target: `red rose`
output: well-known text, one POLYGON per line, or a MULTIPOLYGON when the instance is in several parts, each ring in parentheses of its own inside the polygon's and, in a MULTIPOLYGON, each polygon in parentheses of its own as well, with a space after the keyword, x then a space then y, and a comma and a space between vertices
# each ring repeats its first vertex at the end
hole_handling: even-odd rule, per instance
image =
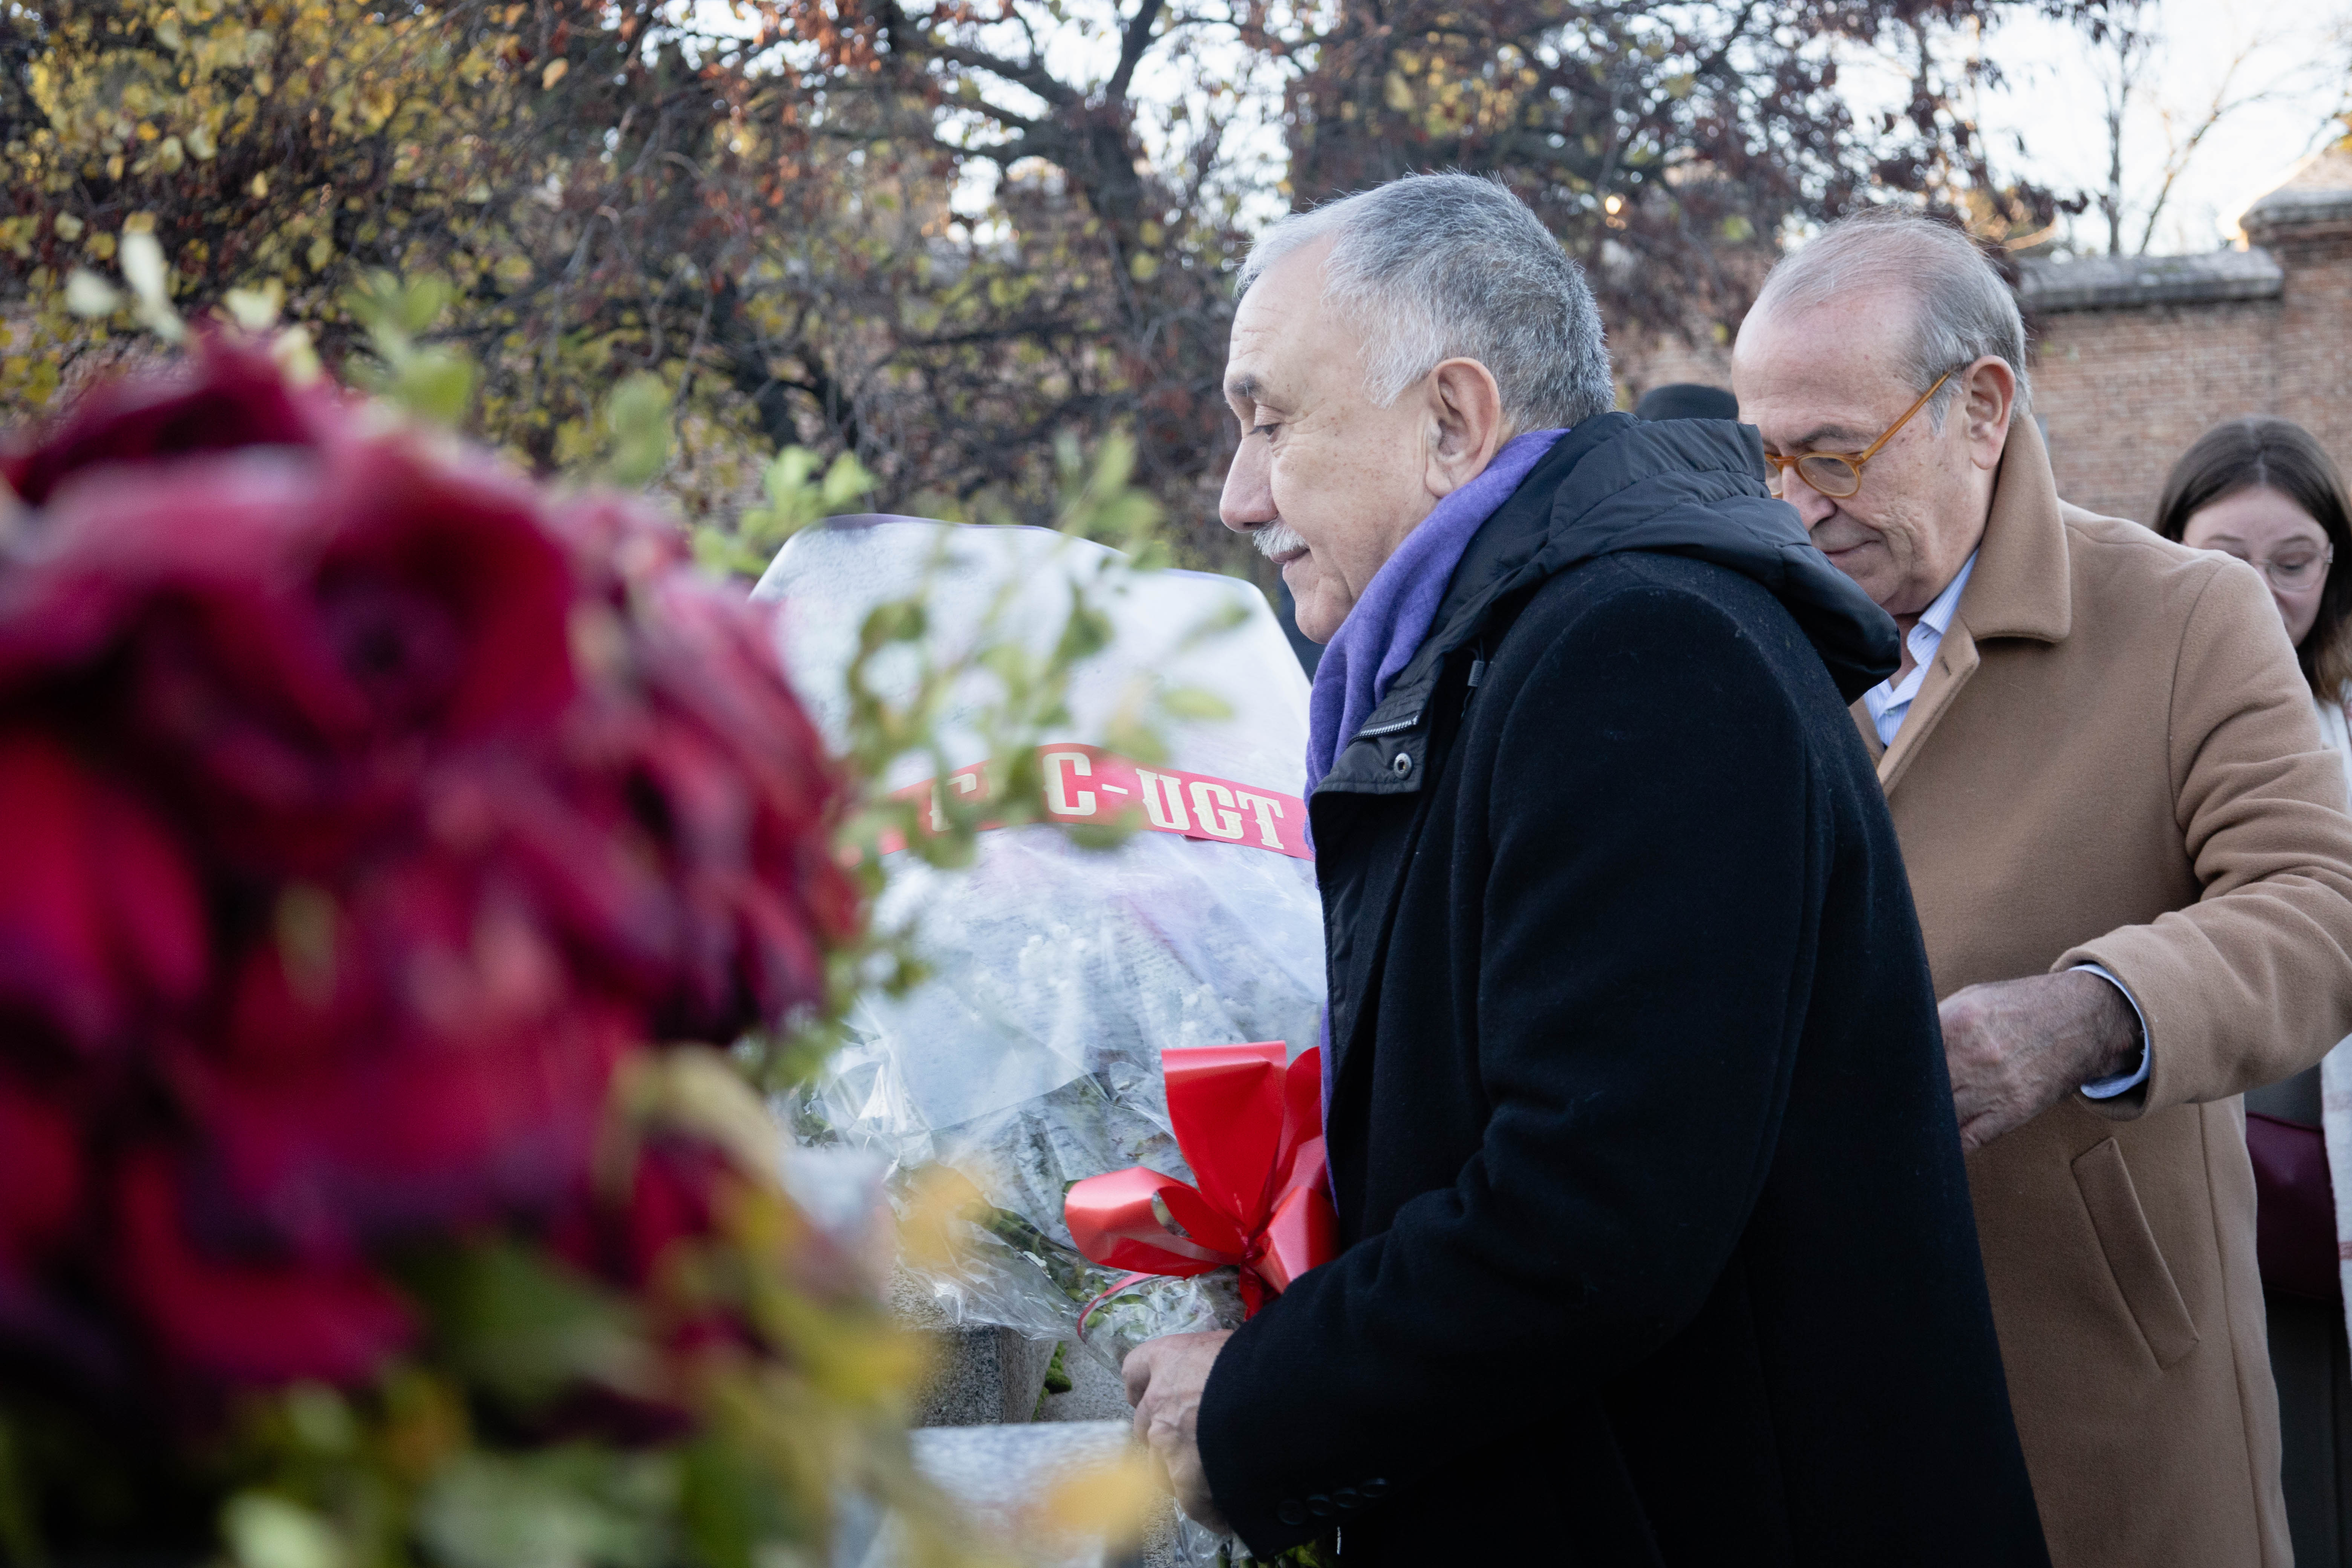
POLYGON ((334 395, 322 387, 309 392, 292 387, 267 355, 217 339, 201 342, 192 364, 178 373, 109 380, 84 393, 63 418, 0 456, 0 476, 26 503, 45 506, 58 485, 83 470, 119 464, 147 463, 186 454, 258 446, 316 445, 328 423, 341 413, 334 395))
POLYGON ((641 734, 633 771, 643 790, 663 804, 668 852, 685 900, 684 992, 671 1002, 679 1032, 717 1038, 754 1024, 773 1023, 823 994, 822 946, 845 935, 854 921, 855 889, 829 853, 825 827, 840 785, 821 741, 793 694, 778 658, 770 613, 681 572, 666 577, 645 593, 638 653, 656 719, 641 734))
POLYGON ((528 493, 489 471, 436 469, 407 446, 389 440, 328 452, 250 452, 184 458, 158 471, 115 466, 73 483, 44 521, 34 557, 0 576, 0 704, 36 689, 74 691, 77 721, 106 723, 130 760, 173 775, 221 848, 257 869, 318 875, 411 805, 423 768, 436 752, 496 735, 545 731, 572 692, 567 621, 572 588, 564 548, 533 516, 528 493))
POLYGON ((551 1208, 591 1159, 614 1066, 645 1037, 641 1016, 578 979, 517 885, 502 886, 496 867, 420 853, 373 874, 341 905, 316 893, 309 916, 323 928, 305 944, 270 933, 243 955, 226 1028, 205 1046, 175 1055, 173 1074, 231 1190, 287 1242, 324 1251, 551 1208))
POLYGON ((84 1176, 76 1123, 66 1106, 35 1092, 5 1073, 0 1073, 0 1193, 7 1195, 0 1208, 0 1277, 19 1270, 68 1236, 80 1206, 84 1176))
POLYGON ((326 1261, 212 1257, 191 1244, 172 1164, 161 1152, 148 1150, 127 1162, 119 1177, 120 1268, 131 1296, 173 1362, 216 1377, 245 1383, 275 1384, 309 1379, 348 1384, 372 1376, 387 1356, 408 1344, 415 1331, 411 1312, 400 1295, 362 1264, 348 1258, 326 1261))
POLYGON ((825 948, 853 928, 855 891, 825 847, 839 782, 783 677, 764 614, 690 574, 675 531, 613 498, 551 501, 517 476, 371 419, 331 395, 289 391, 265 359, 213 344, 185 377, 110 387, 0 467, 39 511, 0 558, 0 1338, 19 1347, 72 1345, 77 1366, 131 1365, 117 1325, 142 1323, 165 1365, 218 1382, 364 1379, 414 1336, 408 1310, 374 1270, 387 1248, 476 1229, 591 1228, 608 1278, 639 1289, 678 1237, 709 1233, 717 1155, 661 1147, 642 1162, 625 1208, 581 1219, 617 1063, 650 1041, 686 1034, 719 1043, 820 996, 825 948), (116 1281, 120 1301, 79 1309, 91 1279, 116 1281))
POLYGON ((557 1251, 576 1268, 625 1287, 641 1289, 653 1280, 668 1251, 677 1243, 709 1237, 716 1229, 721 1188, 733 1178, 731 1162, 723 1151, 690 1139, 667 1134, 649 1139, 638 1151, 625 1195, 616 1203, 585 1183, 553 1232, 557 1251))
POLYGON ((24 1058, 37 1039, 60 1040, 86 1051, 120 1042, 129 1031, 194 999, 204 985, 207 958, 205 922, 194 875, 163 826, 137 799, 82 765, 58 743, 35 732, 0 731, 0 1058, 24 1058))

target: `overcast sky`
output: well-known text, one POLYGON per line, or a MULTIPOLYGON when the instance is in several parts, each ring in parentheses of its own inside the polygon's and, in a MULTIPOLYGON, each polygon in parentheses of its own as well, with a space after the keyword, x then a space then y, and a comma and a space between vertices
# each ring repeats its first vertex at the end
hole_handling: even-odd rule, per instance
MULTIPOLYGON (((2173 138, 2184 138, 2201 122, 2235 61, 2227 97, 2249 101, 2225 117, 2189 162, 2157 222, 2150 250, 2158 254, 2209 250, 2228 242, 2231 219, 2250 202, 2279 184, 2318 144, 2352 83, 2352 0, 2165 0, 2148 9, 2156 38, 2146 85, 2128 119, 2125 160, 2126 197, 2135 205, 2126 225, 2126 249, 2136 249, 2147 205, 2160 180, 2173 138)), ((2001 167, 2061 190, 2105 187, 2108 151, 2101 83, 2113 66, 2080 32, 2025 15, 1986 33, 1981 47, 2008 78, 2004 88, 1983 95, 1979 114, 2001 167)), ((1892 67, 1844 75, 1858 98, 1896 85, 1892 67)), ((2075 221, 2073 237, 2080 248, 2105 249, 2106 224, 2094 213, 2075 221)))

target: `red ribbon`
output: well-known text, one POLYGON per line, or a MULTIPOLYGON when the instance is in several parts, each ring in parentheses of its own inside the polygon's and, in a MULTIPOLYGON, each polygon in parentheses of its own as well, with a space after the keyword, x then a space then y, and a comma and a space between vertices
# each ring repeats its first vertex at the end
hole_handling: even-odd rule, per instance
POLYGON ((1097 1264, 1133 1271, 1104 1295, 1152 1276, 1192 1277, 1225 1266, 1238 1266, 1245 1316, 1336 1251, 1337 1224, 1329 1194, 1322 1126, 1319 1048, 1310 1048, 1286 1066, 1283 1042, 1167 1049, 1163 1054, 1169 1116, 1179 1146, 1196 1177, 1192 1185, 1139 1165, 1075 1183, 1066 1196, 1066 1219, 1076 1249, 1097 1264))

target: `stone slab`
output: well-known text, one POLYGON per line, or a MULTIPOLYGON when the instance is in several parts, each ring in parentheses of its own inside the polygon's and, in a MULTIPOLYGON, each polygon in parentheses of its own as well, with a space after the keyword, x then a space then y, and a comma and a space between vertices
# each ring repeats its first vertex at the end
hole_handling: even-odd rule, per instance
POLYGON ((900 1324, 926 1342, 931 1372, 919 1397, 914 1425, 920 1428, 1028 1422, 1035 1417, 1055 1342, 1030 1340, 1017 1331, 997 1327, 962 1328, 954 1327, 928 1292, 901 1272, 892 1278, 888 1296, 891 1310, 900 1324))
POLYGON ((1066 1341, 1063 1354, 1063 1366, 1073 1385, 1067 1393, 1045 1395, 1037 1418, 1048 1422, 1129 1420, 1133 1413, 1127 1401, 1122 1377, 1091 1353, 1066 1341))

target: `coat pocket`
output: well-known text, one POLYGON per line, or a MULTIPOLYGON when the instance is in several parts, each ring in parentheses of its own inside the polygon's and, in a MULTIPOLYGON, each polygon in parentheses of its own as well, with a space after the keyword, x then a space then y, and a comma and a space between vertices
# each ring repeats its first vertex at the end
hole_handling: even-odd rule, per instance
POLYGON ((2072 1170, 2112 1277, 2159 1369, 2168 1368, 2195 1347, 2200 1337, 2145 1215, 2118 1143, 2111 1137, 2073 1161, 2072 1170))

